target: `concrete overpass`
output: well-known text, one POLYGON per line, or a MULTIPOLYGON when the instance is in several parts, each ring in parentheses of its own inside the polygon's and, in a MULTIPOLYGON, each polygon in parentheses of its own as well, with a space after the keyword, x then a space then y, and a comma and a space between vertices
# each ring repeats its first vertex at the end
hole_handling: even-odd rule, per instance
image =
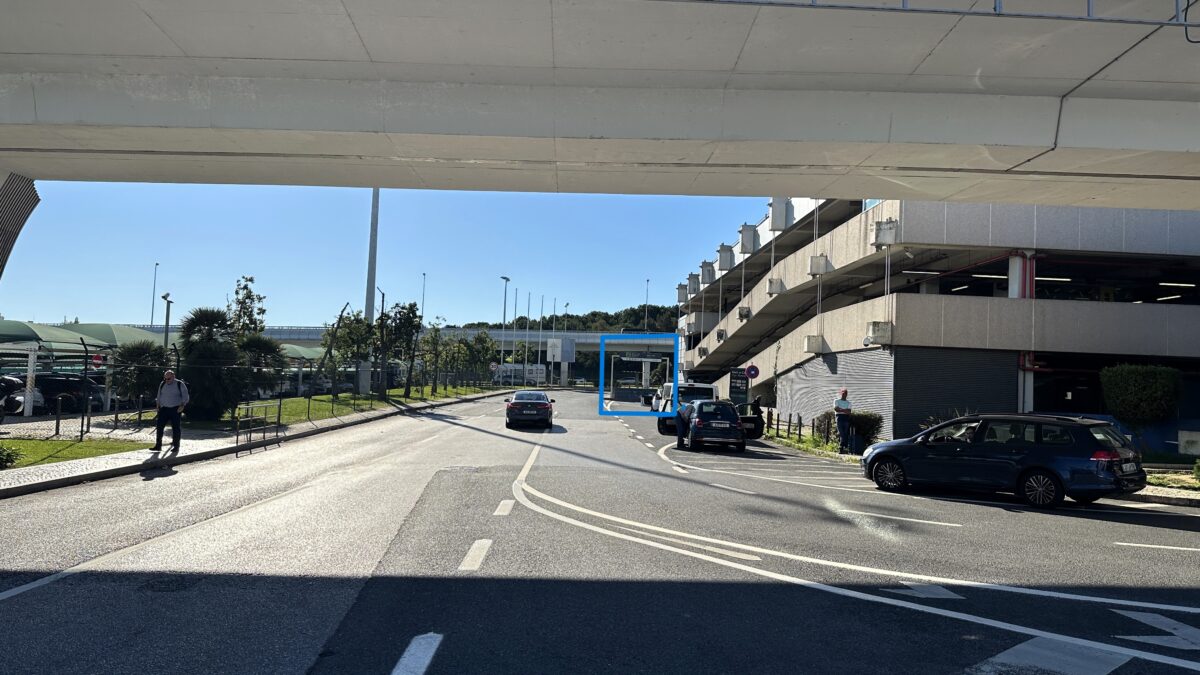
MULTIPOLYGON (((319 347, 326 328, 322 326, 268 326, 263 334, 284 343, 319 347)), ((544 350, 546 340, 555 338, 575 340, 576 351, 589 352, 599 352, 599 336, 614 334, 588 331, 561 331, 546 330, 540 333, 544 350)), ((621 339, 619 344, 608 344, 606 350, 640 351, 669 354, 673 352, 674 346, 670 340, 656 339, 633 339, 621 339)), ((514 344, 526 341, 526 330, 504 330, 490 329, 489 333, 502 349, 513 350, 514 344)), ((453 339, 464 337, 470 341, 480 329, 442 328, 443 335, 453 339)), ((163 330, 163 325, 142 325, 134 327, 161 334, 163 330)), ((538 331, 534 329, 528 333, 530 345, 537 344, 539 337, 538 331)), ((178 331, 178 326, 171 326, 172 335, 178 331)))
POLYGON ((190 3, 173 0, 0 0, 0 177, 11 171, 34 179, 285 184, 576 192, 758 195, 777 194, 1200 209, 1200 46, 1189 42, 1175 0, 859 0, 857 10, 798 2, 723 0, 245 0, 190 3), (1033 18, 1031 12, 1054 12, 1058 18, 1033 18))

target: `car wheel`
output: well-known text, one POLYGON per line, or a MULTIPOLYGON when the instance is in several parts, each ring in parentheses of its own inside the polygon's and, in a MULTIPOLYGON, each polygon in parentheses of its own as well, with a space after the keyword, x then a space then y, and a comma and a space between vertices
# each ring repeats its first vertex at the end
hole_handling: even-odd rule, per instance
POLYGON ((897 491, 903 489, 907 484, 907 479, 903 468, 899 462, 891 458, 884 458, 876 463, 872 470, 872 478, 880 489, 888 491, 897 491))
POLYGON ((1028 505, 1040 508, 1049 508, 1062 504, 1064 497, 1063 489, 1059 481, 1054 475, 1047 471, 1038 469, 1031 471, 1022 476, 1018 486, 1018 496, 1028 505))
POLYGON ((509 429, 513 428, 513 424, 511 420, 506 419, 505 424, 505 429, 509 429))
POLYGON ((702 444, 694 438, 694 432, 689 432, 687 436, 687 446, 690 451, 699 451, 702 444))

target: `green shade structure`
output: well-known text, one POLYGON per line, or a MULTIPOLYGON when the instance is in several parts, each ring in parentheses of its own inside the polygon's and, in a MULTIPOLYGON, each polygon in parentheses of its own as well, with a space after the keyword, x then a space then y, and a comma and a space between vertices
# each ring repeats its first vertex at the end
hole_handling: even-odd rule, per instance
POLYGON ((131 326, 119 324, 101 323, 84 323, 82 324, 70 324, 69 330, 86 335, 103 344, 110 347, 118 347, 131 343, 141 341, 149 341, 155 344, 162 344, 162 335, 131 326))
POLYGON ((36 323, 11 320, 0 320, 0 350, 7 346, 23 348, 34 347, 55 352, 84 352, 81 337, 90 350, 104 349, 107 345, 102 340, 68 329, 36 323))

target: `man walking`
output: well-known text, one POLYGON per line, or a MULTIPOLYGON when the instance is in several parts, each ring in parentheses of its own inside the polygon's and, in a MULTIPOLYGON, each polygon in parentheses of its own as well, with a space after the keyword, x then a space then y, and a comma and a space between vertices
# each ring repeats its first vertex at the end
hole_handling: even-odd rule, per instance
POLYGON ((839 437, 839 454, 844 454, 850 451, 850 438, 851 426, 850 421, 852 409, 851 403, 848 400, 848 390, 844 388, 839 391, 840 396, 835 402, 834 411, 837 429, 839 437))
POLYGON ((687 421, 684 415, 684 409, 685 405, 681 402, 674 412, 674 418, 676 430, 676 448, 681 450, 684 446, 684 438, 686 434, 687 426, 687 421))
POLYGON ((159 387, 156 399, 157 412, 156 433, 156 444, 152 450, 161 451, 165 425, 170 422, 172 430, 172 451, 179 451, 181 430, 180 425, 181 415, 190 398, 186 384, 175 377, 174 371, 166 370, 159 387))

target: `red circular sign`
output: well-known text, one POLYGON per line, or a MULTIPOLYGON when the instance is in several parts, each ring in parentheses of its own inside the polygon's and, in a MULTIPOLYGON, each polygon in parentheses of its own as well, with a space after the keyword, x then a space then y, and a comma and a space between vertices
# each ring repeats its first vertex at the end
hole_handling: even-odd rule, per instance
POLYGON ((92 356, 92 363, 94 367, 99 367, 103 365, 103 356, 98 354, 92 356))

